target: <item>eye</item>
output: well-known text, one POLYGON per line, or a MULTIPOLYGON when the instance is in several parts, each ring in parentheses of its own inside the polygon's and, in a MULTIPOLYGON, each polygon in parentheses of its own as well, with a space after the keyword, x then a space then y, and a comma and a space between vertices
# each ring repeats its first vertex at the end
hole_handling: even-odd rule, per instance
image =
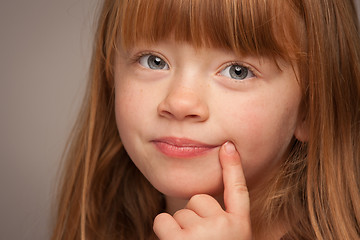
POLYGON ((234 79, 239 80, 243 80, 249 78, 255 77, 255 74, 247 67, 237 64, 233 64, 228 66, 220 72, 220 75, 234 79))
POLYGON ((148 54, 141 56, 139 59, 139 63, 143 66, 150 69, 157 70, 168 70, 169 68, 168 64, 161 58, 155 55, 149 54, 148 54))

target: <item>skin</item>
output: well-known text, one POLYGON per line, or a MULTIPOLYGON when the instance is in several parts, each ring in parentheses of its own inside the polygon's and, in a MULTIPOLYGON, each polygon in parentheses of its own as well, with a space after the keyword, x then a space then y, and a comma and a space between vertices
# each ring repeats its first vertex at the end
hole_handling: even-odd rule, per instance
POLYGON ((154 230, 160 239, 211 239, 208 234, 218 237, 212 239, 251 239, 249 211, 249 193, 257 189, 284 158, 293 137, 301 138, 303 134, 302 119, 299 115, 299 107, 301 100, 301 92, 293 70, 290 64, 279 61, 280 70, 272 59, 249 56, 238 56, 224 49, 206 48, 194 49, 191 45, 168 39, 155 45, 139 44, 126 51, 120 49, 115 58, 115 110, 119 132, 124 146, 132 160, 152 185, 166 196, 168 212, 175 215, 160 215, 155 219, 154 230), (212 146, 205 153, 182 156, 178 156, 179 148, 172 154, 168 144, 163 144, 170 155, 156 141, 165 137, 175 138, 181 142, 184 138, 212 146), (250 70, 249 74, 243 80, 233 79, 228 70, 234 65, 242 65, 250 70), (150 69, 147 59, 154 55, 162 59, 165 64, 163 69, 150 69), (222 145, 228 141, 237 151, 226 154, 222 145), (183 231, 189 228, 196 230, 183 231), (234 231, 227 230, 235 227, 234 231), (239 233, 238 228, 244 230, 239 233))
POLYGON ((215 199, 208 195, 204 194, 194 195, 187 204, 185 208, 176 212, 173 217, 167 213, 159 214, 154 221, 154 231, 160 239, 218 239, 240 239, 244 240, 251 239, 250 208, 250 201, 245 179, 239 155, 236 151, 235 146, 230 142, 226 142, 219 152, 219 157, 222 167, 224 186, 224 195, 225 211, 215 199))

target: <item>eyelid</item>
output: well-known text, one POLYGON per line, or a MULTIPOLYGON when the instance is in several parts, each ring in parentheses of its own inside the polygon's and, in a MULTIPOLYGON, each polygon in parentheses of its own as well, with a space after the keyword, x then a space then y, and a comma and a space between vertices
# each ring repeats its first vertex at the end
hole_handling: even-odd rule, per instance
POLYGON ((148 55, 153 55, 160 58, 165 61, 169 68, 170 70, 171 66, 167 58, 161 54, 155 51, 149 51, 145 50, 147 51, 142 51, 133 55, 130 59, 131 63, 139 63, 140 58, 141 58, 148 55))
MULTIPOLYGON (((246 68, 254 74, 254 77, 251 78, 256 78, 261 77, 261 73, 253 66, 249 64, 239 61, 232 61, 227 63, 226 63, 222 65, 219 69, 217 74, 219 74, 228 67, 235 65, 238 65, 246 68)), ((250 77, 249 79, 251 79, 250 77)))

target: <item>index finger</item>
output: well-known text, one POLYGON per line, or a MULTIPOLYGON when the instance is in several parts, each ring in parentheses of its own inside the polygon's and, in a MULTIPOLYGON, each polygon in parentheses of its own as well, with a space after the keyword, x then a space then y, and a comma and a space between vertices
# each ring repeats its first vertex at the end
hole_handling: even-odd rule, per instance
POLYGON ((175 239, 175 236, 181 234, 181 228, 174 218, 170 215, 167 213, 161 213, 155 217, 153 225, 153 229, 155 233, 159 239, 175 239))
POLYGON ((222 168, 224 187, 224 200, 226 211, 230 213, 243 214, 248 215, 250 211, 250 204, 249 195, 244 174, 239 154, 236 150, 234 144, 230 142, 226 142, 221 148, 219 154, 220 161, 222 168))

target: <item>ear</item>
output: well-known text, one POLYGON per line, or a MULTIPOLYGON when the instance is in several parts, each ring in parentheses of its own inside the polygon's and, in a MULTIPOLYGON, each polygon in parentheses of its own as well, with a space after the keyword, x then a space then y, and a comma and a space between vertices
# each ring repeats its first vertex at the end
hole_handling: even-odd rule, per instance
POLYGON ((309 128, 306 120, 304 119, 299 119, 299 120, 296 127, 294 134, 295 138, 301 142, 307 142, 309 139, 309 128))

